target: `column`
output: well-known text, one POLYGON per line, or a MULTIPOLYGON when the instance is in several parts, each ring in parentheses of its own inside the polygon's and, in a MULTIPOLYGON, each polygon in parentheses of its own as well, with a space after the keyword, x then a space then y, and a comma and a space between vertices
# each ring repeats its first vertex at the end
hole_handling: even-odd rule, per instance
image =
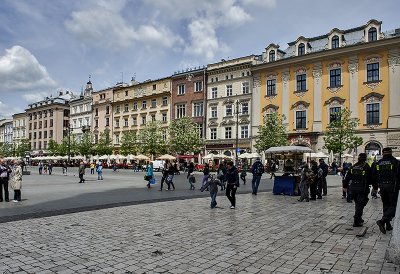
POLYGON ((290 75, 290 71, 288 70, 286 71, 282 71, 282 116, 283 114, 286 118, 286 119, 283 124, 287 126, 288 126, 289 118, 289 89, 290 75))
POLYGON ((313 123, 313 127, 312 131, 315 132, 322 132, 322 120, 321 122, 322 114, 322 63, 317 63, 313 65, 315 66, 314 67, 312 72, 314 84, 313 82, 314 90, 313 102, 314 110, 313 123))
POLYGON ((349 103, 349 108, 351 112, 351 118, 359 119, 358 118, 358 108, 359 104, 358 99, 358 58, 357 56, 353 56, 349 58, 349 62, 348 69, 350 73, 350 83, 349 88, 350 86, 349 103))

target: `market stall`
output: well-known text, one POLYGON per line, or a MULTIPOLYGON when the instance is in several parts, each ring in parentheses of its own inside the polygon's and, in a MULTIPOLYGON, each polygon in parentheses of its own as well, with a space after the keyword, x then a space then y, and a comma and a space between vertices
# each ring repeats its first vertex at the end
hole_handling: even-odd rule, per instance
POLYGON ((276 175, 275 177, 273 189, 273 194, 298 195, 298 187, 300 180, 300 176, 298 173, 299 168, 303 159, 304 153, 311 153, 312 151, 309 147, 295 146, 283 146, 281 147, 272 147, 265 151, 266 154, 274 155, 276 159, 279 155, 283 160, 283 175, 276 175))

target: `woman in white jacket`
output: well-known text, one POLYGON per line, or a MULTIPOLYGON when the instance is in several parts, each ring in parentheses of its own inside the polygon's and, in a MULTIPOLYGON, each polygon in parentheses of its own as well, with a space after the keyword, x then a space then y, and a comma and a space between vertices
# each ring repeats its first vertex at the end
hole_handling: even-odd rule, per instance
POLYGON ((12 170, 10 178, 10 186, 14 191, 14 198, 13 202, 20 202, 21 200, 22 177, 22 169, 20 163, 20 161, 13 160, 12 163, 12 170))

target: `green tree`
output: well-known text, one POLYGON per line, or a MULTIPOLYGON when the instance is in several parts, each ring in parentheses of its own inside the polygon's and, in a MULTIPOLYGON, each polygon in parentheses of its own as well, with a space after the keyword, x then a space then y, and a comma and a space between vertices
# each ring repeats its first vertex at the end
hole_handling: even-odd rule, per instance
POLYGON ((15 152, 16 156, 21 157, 25 157, 26 153, 30 151, 31 149, 31 145, 28 139, 21 139, 19 143, 16 148, 15 152))
POLYGON ((125 155, 132 154, 136 154, 138 150, 138 143, 136 131, 130 131, 132 130, 128 131, 125 131, 122 138, 120 150, 121 150, 121 154, 125 155))
POLYGON ((100 133, 100 136, 97 144, 95 148, 96 154, 101 155, 108 155, 112 154, 113 149, 112 146, 112 141, 110 135, 110 131, 109 129, 105 129, 104 131, 100 133))
POLYGON ((169 146, 172 152, 179 154, 194 153, 198 153, 203 147, 203 141, 198 131, 197 127, 197 123, 191 119, 187 117, 182 118, 173 120, 169 126, 169 130, 171 137, 170 141, 169 146))
POLYGON ((4 156, 5 157, 9 157, 13 156, 13 145, 9 143, 0 143, 0 155, 4 156))
POLYGON ((48 146, 48 151, 50 155, 57 155, 61 154, 59 152, 59 147, 60 147, 58 143, 52 139, 50 141, 49 139, 48 146))
POLYGON ((77 150, 80 155, 87 156, 93 154, 94 150, 93 141, 93 137, 91 133, 87 131, 83 133, 82 137, 77 145, 77 150))
POLYGON ((287 134, 286 127, 283 123, 285 116, 280 114, 276 112, 272 112, 274 113, 267 114, 264 119, 264 123, 259 127, 259 134, 256 138, 256 142, 255 146, 257 151, 261 152, 266 150, 272 147, 279 146, 283 146, 287 145, 287 134))
POLYGON ((325 143, 324 148, 328 149, 329 152, 333 152, 335 154, 339 153, 339 164, 341 164, 341 156, 345 150, 349 149, 349 148, 353 149, 362 144, 363 141, 361 137, 356 136, 356 128, 360 119, 355 118, 351 118, 351 112, 348 108, 343 108, 340 112, 336 112, 330 122, 325 133, 324 139, 325 143))
POLYGON ((161 123, 158 121, 153 121, 148 123, 147 123, 145 127, 139 131, 139 141, 141 145, 141 149, 140 150, 144 153, 154 155, 160 154, 166 151, 166 142, 163 140, 162 133, 161 123))

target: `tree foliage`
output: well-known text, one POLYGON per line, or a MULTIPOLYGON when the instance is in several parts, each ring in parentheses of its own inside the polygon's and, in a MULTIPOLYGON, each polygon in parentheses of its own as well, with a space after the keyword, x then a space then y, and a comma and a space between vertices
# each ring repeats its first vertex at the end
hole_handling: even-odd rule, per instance
POLYGON ((356 128, 360 119, 355 118, 351 118, 351 110, 345 108, 340 111, 334 114, 334 118, 327 127, 324 139, 325 143, 324 147, 335 154, 338 153, 341 162, 341 156, 345 150, 349 149, 353 149, 362 144, 363 140, 361 137, 356 136, 356 128))
POLYGON ((179 154, 194 153, 198 153, 203 147, 203 141, 198 131, 197 127, 197 123, 191 119, 187 117, 182 118, 173 120, 169 127, 169 131, 171 135, 171 138, 169 143, 169 147, 172 152, 179 154))
POLYGON ((82 137, 78 143, 77 144, 77 150, 80 155, 87 156, 93 154, 94 150, 93 142, 93 138, 92 134, 88 131, 87 131, 83 133, 82 137))
POLYGON ((256 142, 255 147, 260 152, 264 151, 272 147, 279 146, 283 146, 287 145, 287 134, 286 127, 283 123, 285 117, 276 112, 274 112, 265 116, 263 124, 259 128, 259 134, 256 138, 256 142))
POLYGON ((162 136, 162 132, 161 123, 158 121, 153 121, 148 123, 147 123, 145 127, 139 131, 139 142, 141 145, 141 152, 144 153, 154 155, 160 154, 166 151, 166 143, 163 139, 162 136))
POLYGON ((14 148, 13 144, 7 143, 0 143, 0 155, 4 157, 9 157, 13 156, 14 148))
POLYGON ((138 149, 137 136, 136 131, 131 131, 131 130, 123 133, 120 150, 121 150, 121 154, 126 155, 132 154, 134 155, 137 153, 138 149))
POLYGON ((109 129, 105 129, 104 131, 100 133, 100 136, 97 144, 95 148, 96 154, 101 155, 108 155, 112 154, 113 149, 112 146, 112 140, 110 135, 110 131, 109 129))
POLYGON ((49 139, 48 146, 48 152, 49 154, 54 156, 55 155, 60 155, 59 151, 59 147, 60 147, 58 143, 52 139, 50 141, 49 139))
POLYGON ((30 151, 31 149, 31 145, 28 139, 21 139, 16 147, 15 152, 15 156, 21 157, 25 157, 26 153, 30 151))

